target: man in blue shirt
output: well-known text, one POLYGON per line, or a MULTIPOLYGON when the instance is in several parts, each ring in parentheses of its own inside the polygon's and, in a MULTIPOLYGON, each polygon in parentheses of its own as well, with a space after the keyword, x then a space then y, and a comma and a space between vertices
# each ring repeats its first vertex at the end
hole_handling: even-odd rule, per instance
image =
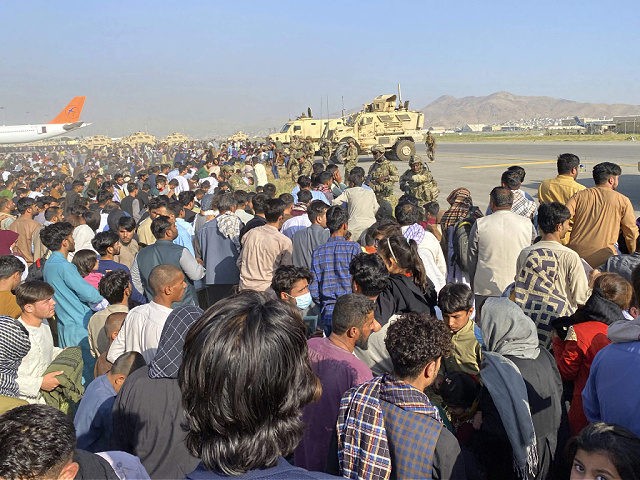
POLYGON ((75 251, 75 243, 73 237, 73 226, 67 222, 59 222, 43 228, 40 232, 40 237, 43 244, 52 252, 43 267, 43 279, 54 288, 55 311, 58 322, 58 338, 60 347, 81 346, 84 365, 83 376, 85 383, 89 383, 93 378, 93 372, 95 360, 90 352, 87 327, 90 318, 94 311, 99 311, 107 307, 108 303, 95 288, 88 284, 80 275, 75 265, 67 261, 67 253, 75 251))
POLYGON ((333 309, 337 298, 345 294, 352 293, 351 278, 349 267, 352 258, 362 251, 359 244, 345 239, 345 235, 348 229, 348 213, 339 206, 333 206, 326 211, 326 224, 331 235, 326 244, 318 246, 312 253, 311 269, 314 279, 310 286, 311 294, 314 302, 321 307, 320 324, 328 337, 331 331, 331 322, 333 309))
POLYGON ((138 352, 127 352, 118 357, 109 372, 96 378, 87 388, 75 415, 74 422, 77 440, 77 448, 95 453, 109 450, 112 427, 112 409, 115 399, 127 377, 136 370, 146 365, 143 356, 138 352))

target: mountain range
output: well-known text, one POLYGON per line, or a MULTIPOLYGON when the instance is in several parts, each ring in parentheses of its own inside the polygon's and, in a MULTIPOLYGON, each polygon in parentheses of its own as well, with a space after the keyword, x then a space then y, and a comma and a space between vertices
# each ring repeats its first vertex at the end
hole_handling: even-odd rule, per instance
POLYGON ((584 103, 563 99, 541 96, 520 96, 505 92, 497 92, 490 95, 481 97, 473 96, 458 98, 446 95, 438 98, 421 110, 425 115, 425 126, 457 127, 466 124, 497 124, 537 118, 546 118, 583 117, 596 118, 640 114, 640 106, 623 104, 604 104, 584 103))

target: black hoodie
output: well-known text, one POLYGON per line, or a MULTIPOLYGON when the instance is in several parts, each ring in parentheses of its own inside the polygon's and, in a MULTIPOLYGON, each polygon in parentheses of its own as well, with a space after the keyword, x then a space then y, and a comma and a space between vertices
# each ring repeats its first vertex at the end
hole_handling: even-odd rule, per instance
POLYGON ((391 274, 389 278, 390 280, 388 287, 380 294, 377 300, 375 312, 375 317, 381 325, 385 325, 392 315, 411 312, 436 314, 434 308, 437 304, 437 294, 433 284, 429 279, 426 291, 424 291, 414 283, 413 278, 400 274, 391 274))

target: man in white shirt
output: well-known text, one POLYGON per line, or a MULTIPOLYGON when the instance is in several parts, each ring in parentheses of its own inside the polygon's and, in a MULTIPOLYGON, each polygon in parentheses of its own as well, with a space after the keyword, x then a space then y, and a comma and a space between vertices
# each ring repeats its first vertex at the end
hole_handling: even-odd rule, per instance
POLYGON ((28 332, 31 346, 27 355, 23 358, 19 368, 17 380, 20 398, 30 403, 45 403, 40 391, 52 391, 60 384, 56 377, 63 371, 52 372, 44 375, 44 373, 54 359, 63 349, 54 347, 51 331, 46 319, 54 316, 56 303, 53 298, 54 290, 49 284, 41 281, 30 281, 20 285, 15 289, 16 301, 21 309, 21 315, 18 320, 28 332))
POLYGON ((172 310, 172 303, 180 301, 183 297, 186 289, 186 283, 183 271, 175 265, 159 265, 152 270, 149 279, 150 288, 154 293, 153 299, 150 303, 136 307, 129 312, 118 335, 111 345, 106 359, 112 363, 124 352, 136 351, 142 354, 147 364, 154 358, 165 322, 172 310))

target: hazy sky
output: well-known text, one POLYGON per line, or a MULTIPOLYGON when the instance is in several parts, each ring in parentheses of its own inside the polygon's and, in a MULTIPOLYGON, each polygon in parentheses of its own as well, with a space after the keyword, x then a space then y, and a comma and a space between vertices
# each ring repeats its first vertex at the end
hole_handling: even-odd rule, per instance
POLYGON ((411 100, 413 107, 422 108, 441 95, 480 96, 503 90, 520 95, 544 95, 588 102, 640 104, 640 14, 635 1, 533 1, 529 2, 429 1, 226 1, 6 1, 0 2, 0 107, 0 124, 48 122, 75 94, 88 96, 81 119, 95 123, 83 133, 117 136, 144 129, 161 136, 175 130, 199 136, 229 133, 238 128, 278 127, 310 106, 317 117, 323 111, 338 112, 343 106, 354 109, 381 93, 394 93, 400 81, 404 98, 411 100))

